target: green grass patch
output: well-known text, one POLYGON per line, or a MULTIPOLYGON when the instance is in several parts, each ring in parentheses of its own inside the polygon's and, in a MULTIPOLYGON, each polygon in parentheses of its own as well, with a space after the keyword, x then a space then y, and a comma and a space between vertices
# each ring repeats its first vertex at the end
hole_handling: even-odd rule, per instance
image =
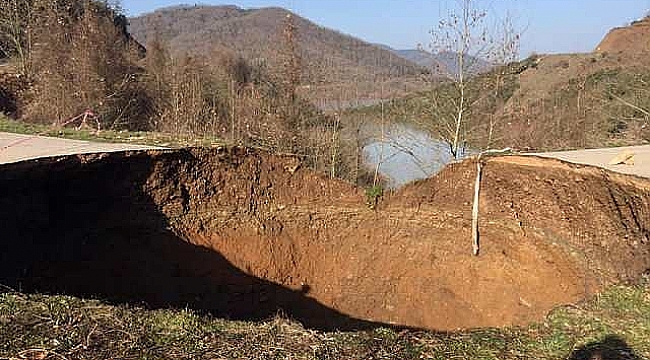
POLYGON ((0 294, 0 358, 18 358, 35 349, 52 358, 82 359, 87 358, 184 359, 197 358, 254 359, 566 359, 580 351, 629 351, 638 359, 650 358, 650 287, 638 286, 614 286, 585 304, 560 308, 553 312, 542 322, 526 328, 486 329, 445 333, 384 328, 354 332, 322 332, 305 329, 300 324, 280 316, 261 322, 226 321, 185 309, 146 310, 142 308, 120 305, 110 305, 97 300, 89 300, 66 296, 31 295, 16 293, 0 294))

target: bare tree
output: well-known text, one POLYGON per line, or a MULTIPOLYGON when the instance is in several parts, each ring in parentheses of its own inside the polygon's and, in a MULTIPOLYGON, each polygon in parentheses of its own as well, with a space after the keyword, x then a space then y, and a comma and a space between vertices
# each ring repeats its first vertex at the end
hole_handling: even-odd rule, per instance
MULTIPOLYGON (((431 104, 431 118, 425 126, 435 135, 448 144, 451 155, 455 158, 462 157, 470 132, 474 126, 470 126, 470 118, 474 109, 484 96, 474 91, 470 91, 470 78, 484 71, 487 66, 498 66, 518 58, 519 36, 514 27, 511 17, 506 16, 500 25, 501 29, 495 31, 489 23, 489 13, 480 7, 482 0, 455 0, 456 7, 449 12, 448 17, 440 21, 437 28, 431 31, 433 38, 431 48, 441 57, 448 57, 451 61, 438 67, 445 78, 442 84, 438 84, 432 93, 431 104)), ((493 91, 498 93, 502 84, 502 76, 496 76, 493 91)))
POLYGON ((297 90, 300 85, 302 74, 302 58, 300 52, 298 41, 298 28, 292 15, 288 13, 282 26, 282 35, 283 43, 280 49, 280 57, 281 61, 280 78, 278 82, 280 87, 280 96, 283 104, 281 115, 287 127, 287 131, 294 134, 293 142, 296 142, 295 138, 303 128, 303 119, 299 119, 299 112, 297 111, 298 101, 299 100, 297 90))
POLYGON ((136 78, 139 72, 129 54, 128 42, 120 28, 115 23, 118 13, 104 2, 85 0, 56 1, 42 0, 34 0, 33 5, 34 16, 33 31, 34 44, 29 55, 29 61, 35 82, 34 96, 25 113, 26 118, 33 121, 61 124, 67 120, 89 109, 98 114, 103 122, 122 128, 140 129, 144 127, 140 122, 145 118, 140 110, 147 108, 138 92, 136 78))
POLYGON ((31 23, 33 19, 33 1, 27 0, 3 0, 0 4, 0 57, 8 57, 15 56, 20 64, 20 70, 23 75, 29 74, 29 56, 32 44, 32 32, 31 23))
MULTIPOLYGON (((487 56, 487 60, 495 66, 495 70, 491 72, 491 94, 489 95, 494 104, 496 109, 503 108, 505 95, 504 92, 508 91, 506 84, 506 79, 510 74, 511 71, 508 65, 518 60, 520 53, 520 44, 521 36, 514 22, 514 19, 509 13, 497 23, 497 27, 494 37, 495 41, 487 56)), ((491 111, 488 116, 489 122, 485 147, 488 151, 490 149, 494 140, 494 131, 497 124, 497 115, 495 111, 491 111)))
POLYGON ((433 41, 432 47, 440 54, 450 54, 453 60, 440 70, 446 74, 446 82, 434 89, 431 103, 433 117, 432 122, 435 135, 448 144, 451 155, 457 159, 463 156, 463 151, 472 131, 476 129, 487 130, 486 149, 477 156, 477 171, 472 211, 472 231, 473 255, 479 255, 479 200, 483 157, 510 152, 509 148, 501 150, 490 150, 495 124, 495 116, 488 114, 489 125, 484 124, 479 108, 486 99, 490 100, 498 107, 503 106, 499 102, 508 70, 506 65, 518 59, 520 35, 515 28, 513 18, 508 15, 496 23, 496 29, 490 26, 488 12, 481 7, 481 0, 455 0, 456 8, 450 11, 448 17, 440 21, 438 28, 432 31, 433 41), (493 67, 488 76, 480 75, 486 63, 493 67), (471 76, 480 76, 489 81, 470 81, 471 76))

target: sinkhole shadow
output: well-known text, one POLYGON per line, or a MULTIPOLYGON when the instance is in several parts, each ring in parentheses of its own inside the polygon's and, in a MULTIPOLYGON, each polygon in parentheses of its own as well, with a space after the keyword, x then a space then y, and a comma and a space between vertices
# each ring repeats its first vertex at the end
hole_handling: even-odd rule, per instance
POLYGON ((600 341, 587 344, 573 352, 567 360, 642 360, 628 345, 623 339, 615 335, 609 335, 600 341))
POLYGON ((386 325, 352 318, 319 303, 306 295, 306 291, 295 291, 242 272, 219 253, 187 242, 171 231, 168 220, 142 188, 157 161, 194 161, 190 152, 178 151, 152 157, 144 153, 125 157, 115 153, 103 159, 85 164, 76 157, 0 166, 0 283, 26 293, 34 292, 96 298, 111 302, 144 305, 150 308, 186 307, 227 319, 259 321, 272 317, 281 311, 309 328, 321 330, 362 330, 386 325))

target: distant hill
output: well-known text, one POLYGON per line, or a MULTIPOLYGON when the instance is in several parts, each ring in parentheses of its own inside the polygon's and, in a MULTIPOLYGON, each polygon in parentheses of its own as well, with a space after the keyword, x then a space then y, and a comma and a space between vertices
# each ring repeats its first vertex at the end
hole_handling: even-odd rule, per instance
MULTIPOLYGON (((394 50, 395 53, 404 58, 430 70, 434 74, 446 75, 458 73, 457 55, 452 52, 443 52, 435 54, 419 49, 409 49, 407 50, 394 50)), ((467 58, 469 64, 467 68, 469 72, 473 74, 482 73, 492 68, 492 65, 488 62, 484 60, 469 56, 467 58)))
POLYGON ((618 52, 633 53, 650 52, 650 16, 634 22, 626 27, 612 29, 597 47, 596 50, 597 53, 620 53, 618 52))
POLYGON ((168 45, 173 53, 210 56, 214 51, 232 51, 258 63, 265 63, 271 68, 277 67, 279 62, 278 52, 283 43, 282 32, 287 15, 292 14, 297 30, 298 42, 303 63, 303 83, 322 84, 344 82, 369 81, 380 78, 394 78, 403 76, 420 74, 424 71, 420 66, 385 49, 353 37, 321 26, 281 8, 244 9, 234 6, 198 6, 179 6, 160 9, 150 13, 130 19, 130 33, 141 43, 146 44, 157 37, 168 45))
MULTIPOLYGON (((466 91, 471 107, 465 114, 469 143, 476 148, 493 147, 546 150, 607 147, 650 143, 650 90, 647 85, 650 81, 650 17, 624 27, 611 30, 593 53, 571 54, 535 55, 504 67, 498 67, 474 77, 467 84, 466 91)), ((437 125, 442 123, 444 132, 444 116, 442 122, 431 121, 432 109, 452 115, 456 108, 447 99, 458 95, 445 83, 438 87, 395 101, 384 111, 396 121, 407 121, 434 132, 441 130, 437 125), (431 99, 443 99, 438 102, 431 99)), ((417 51, 400 51, 402 55, 424 66, 427 61, 434 61, 433 55, 417 51)), ((380 107, 374 107, 374 116, 379 117, 380 107)))

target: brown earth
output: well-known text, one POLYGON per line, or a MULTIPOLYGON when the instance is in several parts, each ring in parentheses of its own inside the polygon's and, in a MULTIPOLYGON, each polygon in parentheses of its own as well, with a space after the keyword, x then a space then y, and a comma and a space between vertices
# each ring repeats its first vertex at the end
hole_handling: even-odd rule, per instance
POLYGON ((524 324, 538 320, 558 305, 578 302, 615 282, 634 280, 650 268, 650 180, 540 158, 512 157, 491 159, 486 165, 482 193, 481 256, 471 256, 470 213, 475 164, 471 161, 451 165, 436 177, 416 183, 386 197, 375 212, 367 207, 362 190, 303 169, 295 158, 273 155, 254 150, 220 148, 70 156, 0 166, 0 228, 4 249, 0 255, 0 283, 25 291, 64 293, 146 304, 152 307, 185 306, 232 319, 264 319, 282 310, 312 329, 355 329, 387 324, 439 330, 524 324))
POLYGON ((650 51, 650 16, 643 19, 634 22, 629 26, 612 29, 596 48, 596 53, 604 53, 608 52, 612 53, 627 52, 625 53, 646 52, 650 51))

